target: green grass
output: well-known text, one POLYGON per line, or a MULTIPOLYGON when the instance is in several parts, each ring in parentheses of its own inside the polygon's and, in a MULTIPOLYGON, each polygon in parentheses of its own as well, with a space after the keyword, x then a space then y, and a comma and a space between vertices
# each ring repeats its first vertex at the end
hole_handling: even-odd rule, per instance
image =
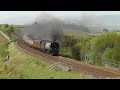
MULTIPOLYGON (((17 49, 16 48, 15 43, 12 43, 6 48, 5 44, 9 41, 4 37, 4 36, 0 34, 0 42, 1 42, 0 46, 0 50, 3 51, 7 51, 5 50, 9 51, 10 55, 10 61, 4 62, 3 63, 3 58, 1 58, 1 55, 5 57, 5 55, 8 55, 3 53, 5 52, 1 52, 0 59, 0 79, 92 79, 95 77, 88 75, 81 74, 70 72, 68 72, 62 71, 62 69, 52 64, 50 64, 44 61, 39 59, 23 53, 17 49)), ((69 52, 65 52, 68 53, 69 55, 69 52)))
POLYGON ((5 60, 8 53, 9 53, 8 50, 8 46, 6 45, 8 42, 8 41, 0 32, 0 61, 1 61, 5 60))
POLYGON ((6 44, 8 41, 0 32, 0 44, 6 44))
POLYGON ((16 50, 15 43, 11 43, 9 47, 9 49, 11 60, 7 62, 5 62, 5 63, 1 61, 0 64, 0 78, 5 79, 93 79, 93 77, 89 75, 80 74, 71 72, 67 72, 63 71, 58 67, 54 65, 48 63, 39 59, 26 54, 24 54, 17 49, 16 50))

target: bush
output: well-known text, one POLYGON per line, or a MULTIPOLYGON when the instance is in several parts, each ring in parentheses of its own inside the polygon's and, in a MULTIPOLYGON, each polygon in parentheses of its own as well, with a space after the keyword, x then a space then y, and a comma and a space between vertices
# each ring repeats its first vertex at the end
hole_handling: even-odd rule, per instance
POLYGON ((116 64, 120 64, 120 46, 118 46, 111 49, 108 49, 104 52, 102 56, 102 60, 109 62, 116 63, 116 64))
POLYGON ((68 57, 72 57, 78 60, 84 60, 92 64, 98 65, 100 66, 104 66, 105 64, 106 59, 109 63, 109 61, 114 61, 119 62, 120 54, 119 55, 120 49, 120 35, 116 33, 110 32, 106 33, 102 34, 104 35, 93 37, 93 38, 90 36, 78 34, 69 34, 65 35, 64 42, 61 47, 62 49, 61 48, 62 54, 60 55, 68 57))
POLYGON ((5 25, 1 27, 1 30, 6 34, 7 34, 9 37, 11 33, 14 32, 14 27, 10 25, 5 24, 5 25))
POLYGON ((65 34, 64 39, 60 46, 61 50, 60 48, 60 55, 67 57, 74 57, 76 59, 85 59, 86 44, 86 42, 90 41, 92 38, 93 37, 82 34, 73 33, 71 34, 65 34), (79 51, 80 50, 79 46, 80 45, 76 46, 76 44, 80 43, 79 44, 81 43, 84 44, 81 51, 79 51), (79 53, 81 52, 81 56, 79 58, 79 53), (75 48, 79 48, 79 49, 78 51, 78 49, 75 48))
POLYGON ((91 63, 96 64, 97 62, 97 66, 99 61, 99 65, 103 65, 103 63, 101 63, 105 61, 101 61, 104 59, 102 59, 102 55, 106 50, 111 49, 120 45, 120 35, 119 35, 115 33, 108 33, 104 34, 100 36, 95 37, 95 38, 90 41, 90 50, 88 54, 89 58, 89 62, 93 62, 91 63))
POLYGON ((10 26, 7 24, 4 25, 5 29, 6 28, 10 26))
POLYGON ((71 34, 65 34, 64 38, 61 45, 63 47, 73 47, 74 45, 75 44, 79 42, 81 42, 81 37, 77 35, 71 34))
POLYGON ((60 55, 66 57, 73 58, 71 50, 71 48, 67 47, 64 47, 60 48, 60 55))
POLYGON ((75 44, 71 50, 72 50, 72 55, 77 59, 83 60, 82 59, 83 57, 81 52, 83 47, 84 47, 84 44, 82 43, 79 43, 75 44))

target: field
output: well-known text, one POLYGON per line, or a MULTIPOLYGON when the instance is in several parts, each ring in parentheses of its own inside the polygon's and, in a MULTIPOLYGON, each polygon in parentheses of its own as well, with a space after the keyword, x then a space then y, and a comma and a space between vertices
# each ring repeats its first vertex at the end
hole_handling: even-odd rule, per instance
MULTIPOLYGON (((9 54, 10 56, 10 60, 5 62, 2 61, 4 60, 0 60, 0 78, 3 79, 91 79, 95 78, 89 75, 80 74, 71 72, 66 72, 64 71, 60 68, 52 64, 50 64, 37 58, 31 56, 26 54, 24 54, 17 49, 16 50, 16 46, 15 43, 11 43, 8 47, 9 54)), ((0 33, 1 42, 5 42, 6 40, 0 33)))

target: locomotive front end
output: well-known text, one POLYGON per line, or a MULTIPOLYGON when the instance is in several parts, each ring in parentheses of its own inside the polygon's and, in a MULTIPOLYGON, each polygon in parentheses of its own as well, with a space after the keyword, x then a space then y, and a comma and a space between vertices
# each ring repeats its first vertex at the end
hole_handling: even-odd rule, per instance
POLYGON ((51 55, 56 56, 59 54, 59 43, 46 40, 45 40, 41 42, 41 46, 42 50, 46 53, 50 53, 51 55))
POLYGON ((57 56, 59 53, 59 44, 57 42, 53 42, 52 44, 51 42, 51 54, 57 56))

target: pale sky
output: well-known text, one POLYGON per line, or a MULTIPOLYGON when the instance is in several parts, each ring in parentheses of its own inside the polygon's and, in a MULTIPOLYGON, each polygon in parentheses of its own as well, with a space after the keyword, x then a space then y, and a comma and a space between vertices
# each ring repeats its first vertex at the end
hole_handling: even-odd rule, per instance
MULTIPOLYGON (((35 20, 36 17, 40 15, 42 11, 0 11, 0 24, 4 23, 13 24, 24 24, 35 20)), ((52 15, 60 17, 78 17, 85 14, 90 15, 120 15, 120 11, 44 11, 52 15)))

